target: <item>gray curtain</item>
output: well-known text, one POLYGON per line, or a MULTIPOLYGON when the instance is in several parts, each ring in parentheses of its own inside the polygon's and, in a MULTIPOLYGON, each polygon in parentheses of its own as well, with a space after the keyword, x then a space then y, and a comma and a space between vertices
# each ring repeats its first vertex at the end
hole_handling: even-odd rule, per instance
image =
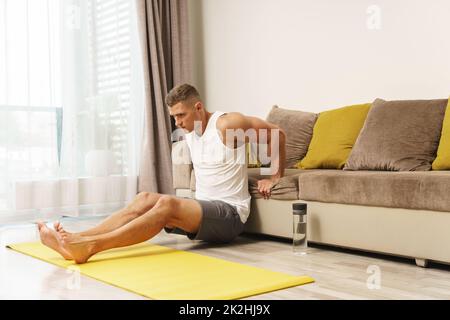
POLYGON ((186 82, 190 82, 191 74, 191 65, 189 51, 188 10, 187 0, 136 0, 139 22, 140 41, 144 60, 145 103, 144 134, 143 138, 138 186, 139 191, 157 192, 167 194, 173 194, 171 152, 171 133, 173 129, 171 123, 168 109, 164 102, 165 95, 173 86, 186 82))

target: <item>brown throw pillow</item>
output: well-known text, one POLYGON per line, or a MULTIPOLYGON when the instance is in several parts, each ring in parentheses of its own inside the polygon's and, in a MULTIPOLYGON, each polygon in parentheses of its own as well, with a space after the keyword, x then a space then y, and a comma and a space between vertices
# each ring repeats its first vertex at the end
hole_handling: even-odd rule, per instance
POLYGON ((315 123, 317 119, 318 115, 314 113, 292 110, 281 108, 275 105, 272 108, 266 120, 280 127, 286 134, 286 168, 291 168, 295 166, 297 162, 303 158, 306 154, 311 140, 315 123))
POLYGON ((415 100, 387 101, 377 98, 373 103, 362 129, 353 148, 344 170, 376 170, 399 171, 414 171, 418 170, 425 171, 431 169, 431 164, 435 157, 440 137, 441 129, 446 107, 447 99, 435 100, 415 100))

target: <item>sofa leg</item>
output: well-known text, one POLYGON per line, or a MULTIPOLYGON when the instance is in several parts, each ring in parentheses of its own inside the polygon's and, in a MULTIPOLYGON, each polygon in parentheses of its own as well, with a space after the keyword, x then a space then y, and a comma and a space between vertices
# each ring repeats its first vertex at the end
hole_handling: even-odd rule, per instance
POLYGON ((428 267, 428 262, 430 262, 426 259, 424 259, 416 258, 415 261, 416 265, 424 268, 428 267))

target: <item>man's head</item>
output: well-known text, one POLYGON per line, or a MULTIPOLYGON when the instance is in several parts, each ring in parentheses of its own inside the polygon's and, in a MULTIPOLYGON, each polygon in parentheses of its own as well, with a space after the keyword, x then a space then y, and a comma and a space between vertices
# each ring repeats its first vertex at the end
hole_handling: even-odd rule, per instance
POLYGON ((173 88, 166 96, 165 101, 169 108, 170 115, 174 117, 176 126, 184 129, 190 132, 194 130, 194 121, 204 121, 206 112, 198 92, 194 87, 188 84, 183 84, 173 88))

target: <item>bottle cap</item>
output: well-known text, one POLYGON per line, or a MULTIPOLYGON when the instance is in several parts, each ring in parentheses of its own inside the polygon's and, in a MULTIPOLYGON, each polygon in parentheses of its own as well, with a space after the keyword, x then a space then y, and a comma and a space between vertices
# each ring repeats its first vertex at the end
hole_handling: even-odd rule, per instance
POLYGON ((293 211, 302 211, 301 215, 302 214, 306 214, 307 204, 305 203, 293 203, 292 205, 293 211))

